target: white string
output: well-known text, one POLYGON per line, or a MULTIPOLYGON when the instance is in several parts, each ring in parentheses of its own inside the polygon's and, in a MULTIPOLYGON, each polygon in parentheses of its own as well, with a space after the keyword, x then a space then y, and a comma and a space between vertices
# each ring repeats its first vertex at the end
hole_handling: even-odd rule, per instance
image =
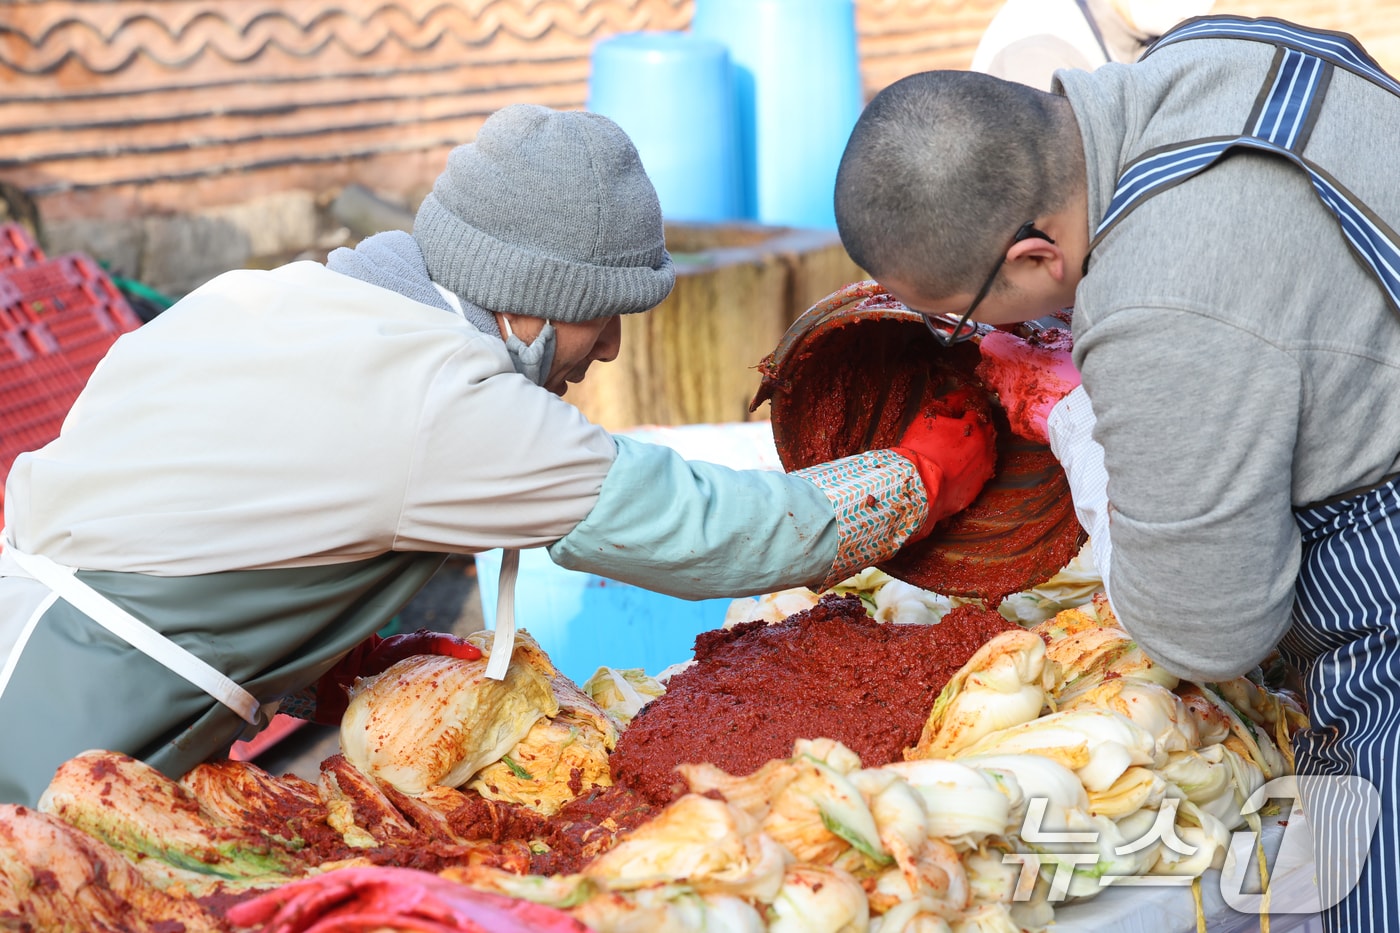
POLYGON ((499 681, 505 678, 513 651, 515 629, 514 606, 515 587, 519 569, 520 553, 518 549, 504 549, 499 579, 493 641, 485 677, 499 681))

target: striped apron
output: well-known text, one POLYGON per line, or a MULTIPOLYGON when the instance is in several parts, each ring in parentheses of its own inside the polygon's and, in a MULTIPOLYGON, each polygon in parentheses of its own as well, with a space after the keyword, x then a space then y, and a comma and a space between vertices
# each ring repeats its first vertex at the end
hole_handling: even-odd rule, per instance
POLYGON ((1352 836, 1369 828, 1368 801, 1358 799, 1345 787, 1300 780, 1303 801, 1314 836, 1319 889, 1323 902, 1341 901, 1322 916, 1328 931, 1400 930, 1400 788, 1395 780, 1400 748, 1400 477, 1332 504, 1294 511, 1303 536, 1302 562, 1295 594, 1292 626, 1279 648, 1286 659, 1304 672, 1311 726, 1294 737, 1296 769, 1305 776, 1356 775, 1369 781, 1380 794, 1381 816, 1356 888, 1347 892, 1357 870, 1345 853, 1367 851, 1352 836))
MULTIPOLYGON (((1400 930, 1400 790, 1395 779, 1400 762, 1400 477, 1330 504, 1294 510, 1302 535, 1302 564, 1296 588, 1292 627, 1279 650, 1305 674, 1311 725, 1294 738, 1297 772, 1305 776, 1354 775, 1369 781, 1381 794, 1381 817, 1355 888, 1356 864, 1338 853, 1368 850, 1353 837, 1370 829, 1353 800, 1324 781, 1299 781, 1315 841, 1314 852, 1323 904, 1336 903, 1322 915, 1328 931, 1400 930)), ((1196 38, 1249 40, 1271 44, 1278 50, 1241 135, 1198 139, 1145 152, 1121 174, 1106 214, 1096 230, 1091 250, 1132 210, 1147 199, 1208 169, 1227 153, 1242 150, 1273 154, 1307 172, 1317 197, 1329 208, 1353 251, 1378 280, 1396 311, 1400 313, 1400 238, 1334 177, 1302 155, 1336 67, 1346 69, 1400 96, 1400 84, 1382 70, 1349 35, 1300 28, 1279 20, 1221 16, 1192 19, 1161 38, 1143 57, 1163 47, 1196 38)))

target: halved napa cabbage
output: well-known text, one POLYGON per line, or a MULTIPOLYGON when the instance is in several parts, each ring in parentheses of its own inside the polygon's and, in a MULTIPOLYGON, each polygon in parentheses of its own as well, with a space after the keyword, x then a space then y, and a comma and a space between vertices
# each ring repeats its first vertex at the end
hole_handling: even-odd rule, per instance
POLYGON ((1051 758, 1077 774, 1086 791, 1105 792, 1133 765, 1155 767, 1166 762, 1166 754, 1158 751, 1154 738, 1130 720, 1116 713, 1096 707, 1052 714, 990 734, 960 751, 955 759, 989 755, 1030 754, 1051 758))
POLYGON ((252 827, 219 822, 214 814, 204 811, 181 785, 144 762, 118 752, 92 749, 62 763, 39 800, 37 809, 106 843, 131 859, 148 879, 162 888, 177 880, 196 892, 215 882, 248 882, 276 880, 301 871, 304 867, 290 847, 252 827))
POLYGON ((790 868, 783 880, 782 887, 769 909, 769 933, 865 933, 869 926, 869 906, 864 890, 856 879, 840 869, 798 864, 790 868))
POLYGON ((1122 676, 1102 681, 1095 686, 1078 694, 1070 702, 1058 704, 1061 711, 1092 707, 1110 710, 1126 717, 1152 735, 1162 751, 1169 753, 1197 748, 1201 743, 1197 721, 1187 709, 1180 697, 1159 683, 1133 680, 1122 676))
POLYGON ((500 681, 485 677, 488 655, 474 661, 428 654, 406 658, 375 677, 356 681, 341 727, 342 753, 356 768, 413 797, 435 785, 460 786, 485 766, 501 759, 525 737, 536 723, 559 712, 551 685, 553 668, 534 642, 518 631, 506 677, 500 681))
POLYGON ((727 608, 722 628, 728 629, 747 622, 761 621, 771 624, 779 622, 794 614, 813 608, 820 599, 820 595, 804 586, 767 594, 757 597, 743 597, 732 600, 727 608))
POLYGON ((1035 720, 1047 702, 1047 688, 1054 679, 1053 666, 1046 666, 1046 646, 1039 636, 1028 631, 1017 629, 999 633, 981 646, 943 688, 931 711, 915 747, 905 751, 905 759, 950 758, 991 733, 1035 720))
POLYGON ((791 856, 763 832, 759 832, 750 816, 723 801, 688 793, 667 806, 657 816, 638 827, 587 866, 583 872, 602 890, 627 891, 681 881, 700 892, 770 900, 777 894, 791 856))
POLYGON ((944 839, 960 849, 975 849, 989 836, 999 836, 1013 828, 1009 823, 1012 801, 999 786, 995 776, 953 761, 937 759, 925 759, 890 763, 879 769, 895 772, 921 794, 924 802, 929 835, 944 839))

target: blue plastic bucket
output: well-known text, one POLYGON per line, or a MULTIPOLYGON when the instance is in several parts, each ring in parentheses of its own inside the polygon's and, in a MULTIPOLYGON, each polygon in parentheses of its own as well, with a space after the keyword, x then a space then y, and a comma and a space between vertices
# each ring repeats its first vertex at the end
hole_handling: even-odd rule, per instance
POLYGON ((720 42, 680 32, 638 32, 621 34, 596 43, 592 55, 587 108, 612 119, 631 137, 639 152, 643 166, 655 186, 665 219, 685 221, 723 221, 742 217, 741 182, 735 106, 728 52, 720 42))
POLYGON ((691 33, 724 43, 733 66, 741 161, 745 168, 745 216, 770 225, 828 229, 835 228, 833 200, 836 171, 847 140, 863 106, 853 0, 696 0, 691 33))

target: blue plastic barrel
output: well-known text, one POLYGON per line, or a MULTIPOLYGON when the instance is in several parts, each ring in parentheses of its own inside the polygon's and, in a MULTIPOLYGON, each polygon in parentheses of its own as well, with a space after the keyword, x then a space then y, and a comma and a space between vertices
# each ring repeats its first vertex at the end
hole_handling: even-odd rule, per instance
POLYGON ((657 190, 663 214, 668 221, 723 221, 742 217, 741 182, 734 97, 727 49, 716 41, 680 32, 638 32, 621 34, 596 43, 592 55, 587 108, 612 119, 633 139, 644 167, 657 190))
POLYGON ((744 181, 745 216, 765 224, 830 229, 835 227, 833 200, 836 169, 863 104, 852 0, 696 0, 691 33, 724 43, 733 65, 741 160, 748 173, 744 181))

